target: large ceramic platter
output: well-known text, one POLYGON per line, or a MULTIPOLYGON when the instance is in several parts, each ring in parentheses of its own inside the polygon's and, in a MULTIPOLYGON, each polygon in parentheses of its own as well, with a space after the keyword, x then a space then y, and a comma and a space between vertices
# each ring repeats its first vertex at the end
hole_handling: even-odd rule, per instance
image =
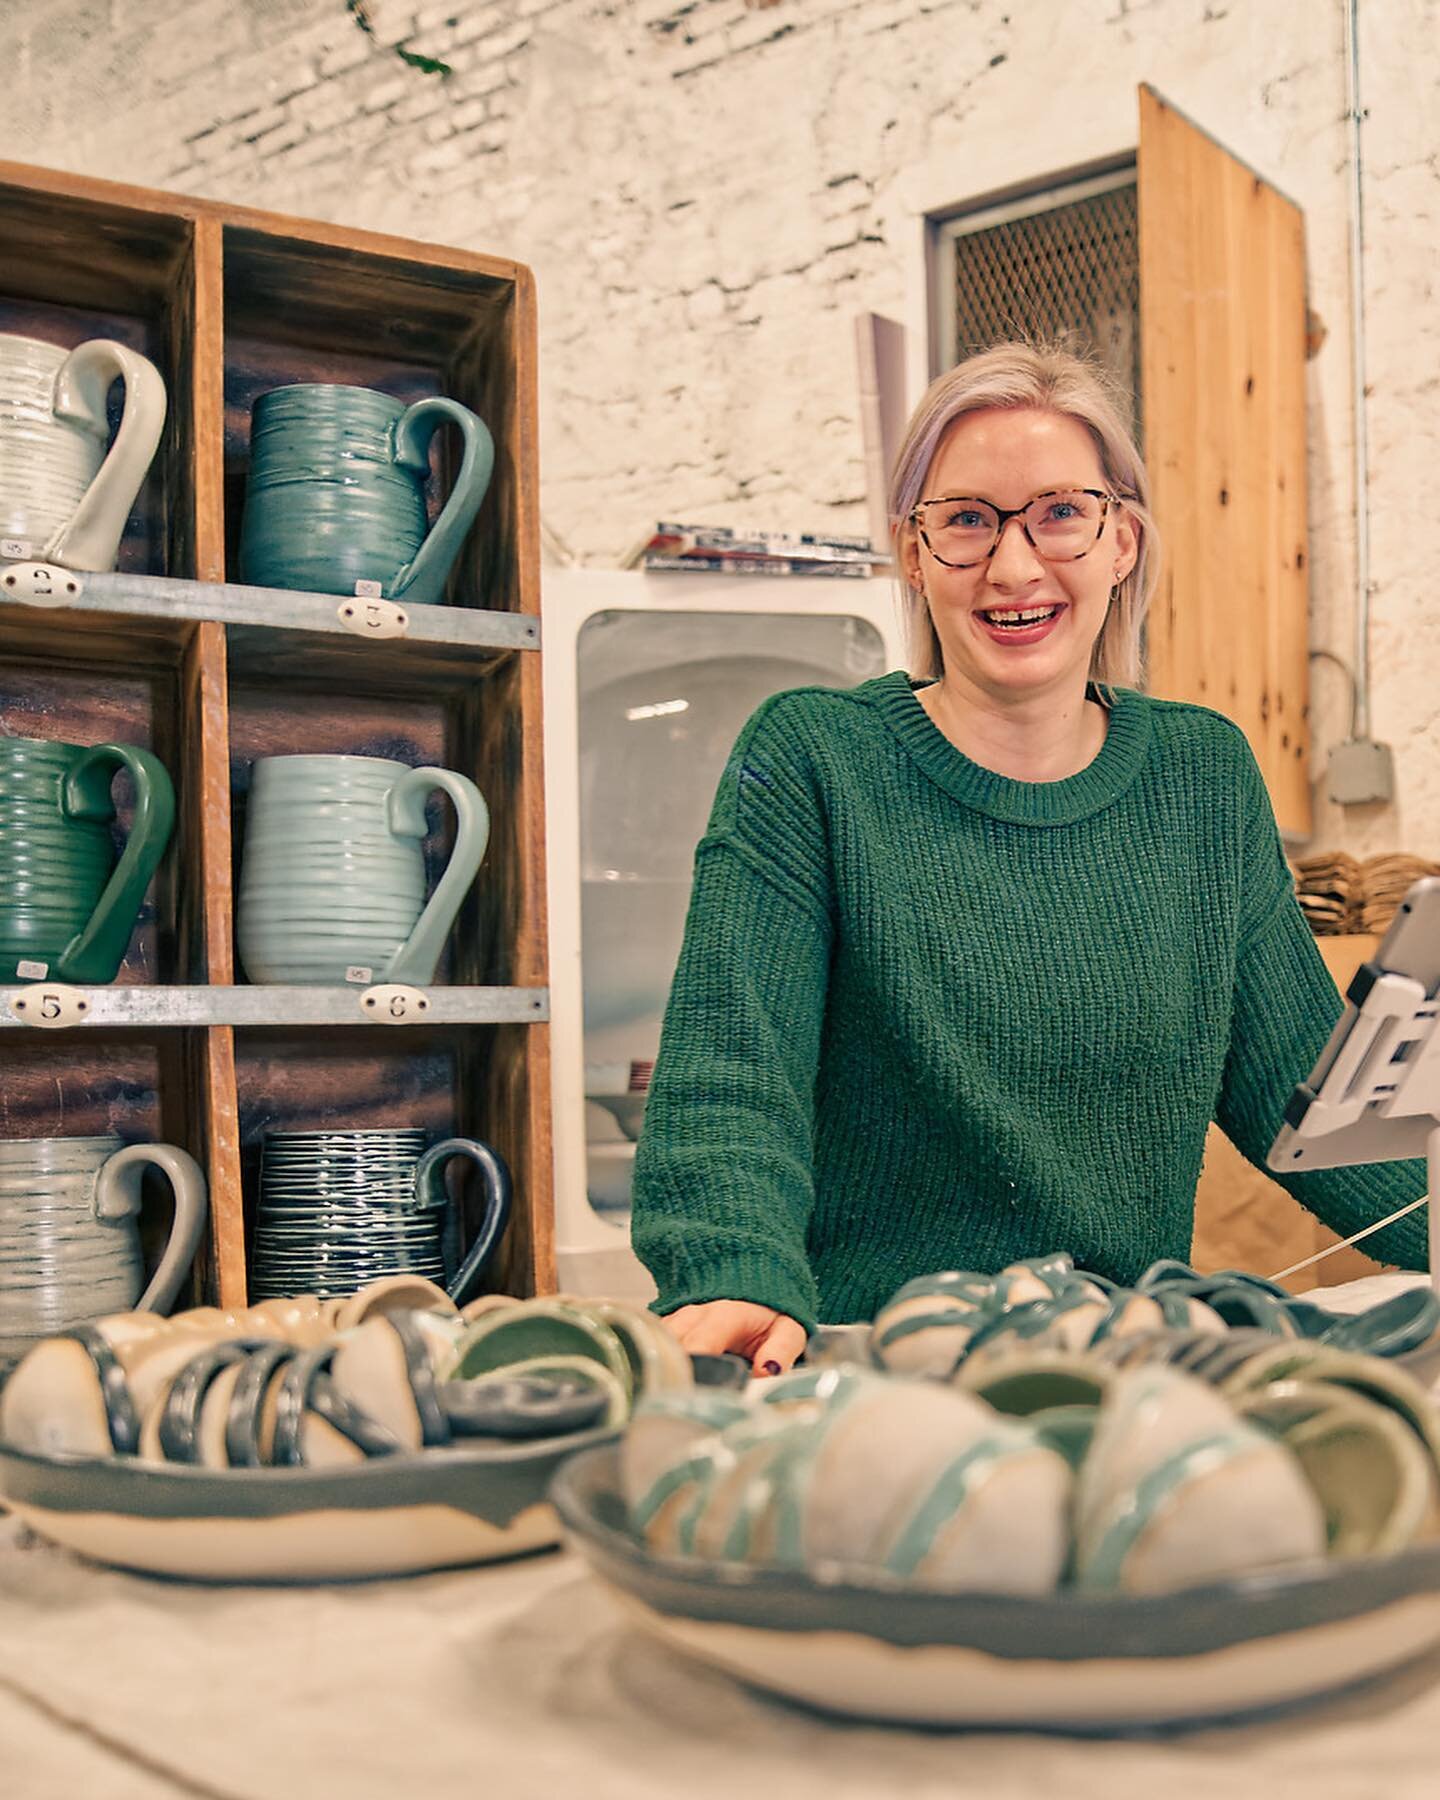
POLYGON ((94 1559, 145 1572, 221 1581, 309 1581, 394 1575, 494 1560, 553 1545, 560 1528, 545 1493, 565 1457, 615 1438, 614 1429, 599 1428, 567 1436, 482 1447, 434 1448, 405 1456, 379 1457, 341 1469, 269 1468, 218 1470, 124 1458, 43 1457, 0 1446, 0 1499, 41 1536, 94 1559))
POLYGON ((1089 1732, 1218 1719, 1294 1704, 1400 1667, 1440 1644, 1440 1544, 1390 1558, 1326 1565, 1313 1573, 1271 1576, 1150 1597, 1061 1595, 1041 1599, 923 1592, 877 1581, 821 1583, 795 1573, 653 1557, 626 1528, 617 1447, 609 1444, 573 1459, 557 1475, 551 1494, 570 1540, 643 1625, 670 1644, 761 1688, 832 1713, 912 1724, 1018 1726, 1089 1732))

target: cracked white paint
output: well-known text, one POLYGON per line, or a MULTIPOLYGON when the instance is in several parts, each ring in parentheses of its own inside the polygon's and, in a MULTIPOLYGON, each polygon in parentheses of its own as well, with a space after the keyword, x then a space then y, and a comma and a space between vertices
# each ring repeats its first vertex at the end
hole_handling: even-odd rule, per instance
MULTIPOLYGON (((914 316, 913 249, 896 234, 915 169, 945 170, 946 199, 963 202, 1002 148, 1027 170, 1064 171, 1102 128, 1133 142, 1134 88, 1146 80, 1305 208, 1311 301, 1329 335, 1309 369, 1313 641, 1350 657, 1354 619, 1343 17, 1340 0, 1121 0, 1105 6, 1042 0, 469 0, 369 0, 379 45, 357 32, 342 0, 108 0, 8 0, 0 46, 28 101, 0 114, 0 155, 515 255, 536 268, 540 297, 543 502, 548 527, 584 561, 610 562, 656 517, 680 515, 779 528, 866 529, 851 322, 859 309, 914 316), (397 43, 451 63, 447 82, 405 67, 385 46, 397 43)), ((1440 514, 1416 493, 1440 462, 1434 254, 1440 192, 1434 97, 1440 82, 1440 0, 1389 0, 1360 10, 1366 121, 1374 729, 1397 749, 1400 793, 1393 808, 1317 810, 1317 840, 1368 852, 1397 846, 1440 857, 1440 604, 1433 592, 1440 514)), ((1346 684, 1332 664, 1315 665, 1316 760, 1346 725, 1346 684)))

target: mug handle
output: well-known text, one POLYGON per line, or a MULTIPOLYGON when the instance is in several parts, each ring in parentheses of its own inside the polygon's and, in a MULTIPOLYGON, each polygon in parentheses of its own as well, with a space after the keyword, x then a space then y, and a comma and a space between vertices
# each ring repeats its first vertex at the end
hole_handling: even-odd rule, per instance
POLYGON ((97 1218, 110 1221, 139 1214, 143 1173, 146 1166, 157 1166, 166 1176, 173 1191, 175 1211, 170 1235, 156 1272, 133 1310, 167 1313, 192 1262, 205 1227, 209 1200, 204 1175, 195 1161, 184 1149, 165 1143, 131 1145, 112 1154, 100 1168, 95 1184, 94 1207, 97 1218))
POLYGON ((449 1197, 443 1180, 443 1165, 456 1156, 466 1157, 479 1168, 486 1192, 486 1210, 476 1240, 445 1289, 457 1306, 463 1303, 473 1285, 483 1272, 508 1222, 514 1189, 508 1166, 496 1150, 481 1141, 465 1138, 451 1138, 431 1147, 415 1165, 415 1205, 425 1207, 449 1204, 449 1197))
POLYGON ((440 603, 444 581, 487 491, 494 465, 494 441, 484 422, 472 410, 447 397, 435 396, 415 402, 396 421, 394 432, 394 461, 424 480, 429 472, 429 445, 436 430, 447 418, 458 425, 463 439, 462 464, 439 516, 413 558, 397 572, 390 595, 393 600, 407 599, 412 603, 440 603))
POLYGON ((131 773, 135 788, 135 807, 129 838, 88 923, 64 949, 56 969, 57 979, 109 983, 118 971, 146 891, 171 837, 176 809, 174 789, 164 765, 148 751, 120 744, 95 745, 68 773, 61 784, 60 804, 63 817, 77 822, 108 823, 116 816, 111 791, 114 775, 122 765, 131 773))
POLYGON ((448 864, 408 938, 392 956, 380 979, 386 982, 429 982, 433 977, 444 940, 485 854, 489 835, 489 811, 477 786, 459 772, 433 767, 412 768, 391 787, 385 801, 387 823, 392 834, 423 840, 426 834, 425 801, 429 793, 438 788, 450 796, 457 813, 457 836, 448 864))
POLYGON ((111 383, 118 375, 124 382, 124 407, 114 442, 70 519, 56 530, 44 548, 42 559, 77 569, 103 572, 114 568, 128 514, 158 448, 168 405, 163 377, 149 360, 112 339, 94 339, 73 349, 57 373, 53 405, 54 415, 105 435, 107 428, 106 402, 111 383))

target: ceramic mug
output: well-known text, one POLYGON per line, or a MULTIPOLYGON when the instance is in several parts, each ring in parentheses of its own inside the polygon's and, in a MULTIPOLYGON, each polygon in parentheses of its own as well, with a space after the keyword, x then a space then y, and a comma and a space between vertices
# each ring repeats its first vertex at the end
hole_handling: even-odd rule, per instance
POLYGON ((428 983, 433 977, 446 936, 483 858, 489 835, 489 813, 476 785, 457 772, 362 756, 303 755, 260 759, 254 766, 239 887, 237 938, 241 961, 250 982, 343 983, 352 967, 367 968, 374 982, 428 983), (454 802, 458 829, 449 862, 427 903, 423 853, 426 796, 438 788, 454 802))
MULTIPOLYGON (((380 1298, 371 1285, 392 1274, 444 1280, 443 1294, 459 1305, 481 1278, 503 1235, 511 1209, 512 1181, 504 1160, 488 1144, 470 1138, 452 1137, 427 1148, 424 1131, 383 1130, 268 1132, 262 1150, 260 1189, 252 1246, 252 1291, 265 1300, 303 1291, 326 1297, 369 1289, 372 1304, 380 1298), (458 1254, 459 1218, 444 1181, 444 1167, 458 1156, 475 1164, 484 1190, 483 1218, 468 1253, 458 1254)), ((365 1313, 337 1313, 340 1327, 360 1322, 365 1313)))
POLYGON ((487 490, 494 460, 493 440, 480 418, 458 402, 442 397, 424 398, 407 407, 387 394, 361 387, 304 383, 272 390, 255 401, 250 443, 250 467, 242 522, 240 560, 242 579, 258 585, 352 595, 358 582, 376 582, 385 597, 410 603, 442 602, 444 582, 487 490), (432 436, 446 419, 459 426, 463 444, 461 465, 446 503, 428 534, 424 491, 432 436))
POLYGON ((207 1186, 197 1163, 182 1149, 165 1143, 124 1145, 118 1135, 0 1141, 0 1364, 20 1355, 35 1341, 102 1316, 132 1308, 163 1313, 172 1304, 199 1244, 207 1216, 207 1186), (173 1189, 175 1212, 168 1242, 149 1285, 145 1285, 136 1217, 140 1209, 142 1172, 151 1165, 160 1169, 173 1189))
POLYGON ((175 817, 175 793, 163 765, 145 749, 114 744, 85 747, 60 742, 0 737, 0 981, 17 980, 19 962, 43 963, 50 978, 88 983, 113 981, 122 962, 148 885, 169 841, 175 817), (124 767, 134 783, 135 805, 128 841, 117 863, 109 827, 116 815, 111 792, 115 772, 124 767))
POLYGON ((41 339, 0 333, 0 538, 20 543, 28 557, 76 569, 101 571, 113 569, 129 512, 158 446, 167 408, 166 388, 157 369, 144 357, 113 340, 94 339, 71 350, 41 339), (124 407, 115 440, 108 448, 107 396, 116 376, 124 381, 124 407))

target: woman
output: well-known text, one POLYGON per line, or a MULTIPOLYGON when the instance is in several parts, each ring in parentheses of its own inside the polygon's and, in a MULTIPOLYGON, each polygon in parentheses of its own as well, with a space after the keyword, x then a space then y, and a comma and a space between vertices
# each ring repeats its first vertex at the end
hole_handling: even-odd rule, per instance
MULTIPOLYGON (((801 689, 770 698, 746 724, 728 764, 696 862, 695 887, 636 1162, 633 1238, 660 1287, 657 1305, 692 1352, 741 1351, 761 1374, 789 1367, 815 1323, 867 1319, 907 1278, 944 1267, 994 1270, 1019 1257, 1068 1249, 1078 1265, 1125 1283, 1158 1257, 1188 1258, 1206 1128, 1212 1119, 1260 1166, 1295 1082, 1308 1072, 1340 1012, 1336 991, 1296 903, 1266 790, 1242 732, 1216 712, 1138 694, 1140 628, 1153 585, 1155 537, 1142 462, 1097 372, 1062 350, 1007 344, 974 357, 935 381, 914 415, 892 479, 891 508, 913 630, 915 681, 898 671, 848 691, 801 689)), ((1285 1182, 1306 1206, 1345 1236, 1424 1192, 1423 1164, 1316 1171, 1285 1182)), ((1376 1235, 1377 1255, 1424 1267, 1423 1213, 1376 1235)))

